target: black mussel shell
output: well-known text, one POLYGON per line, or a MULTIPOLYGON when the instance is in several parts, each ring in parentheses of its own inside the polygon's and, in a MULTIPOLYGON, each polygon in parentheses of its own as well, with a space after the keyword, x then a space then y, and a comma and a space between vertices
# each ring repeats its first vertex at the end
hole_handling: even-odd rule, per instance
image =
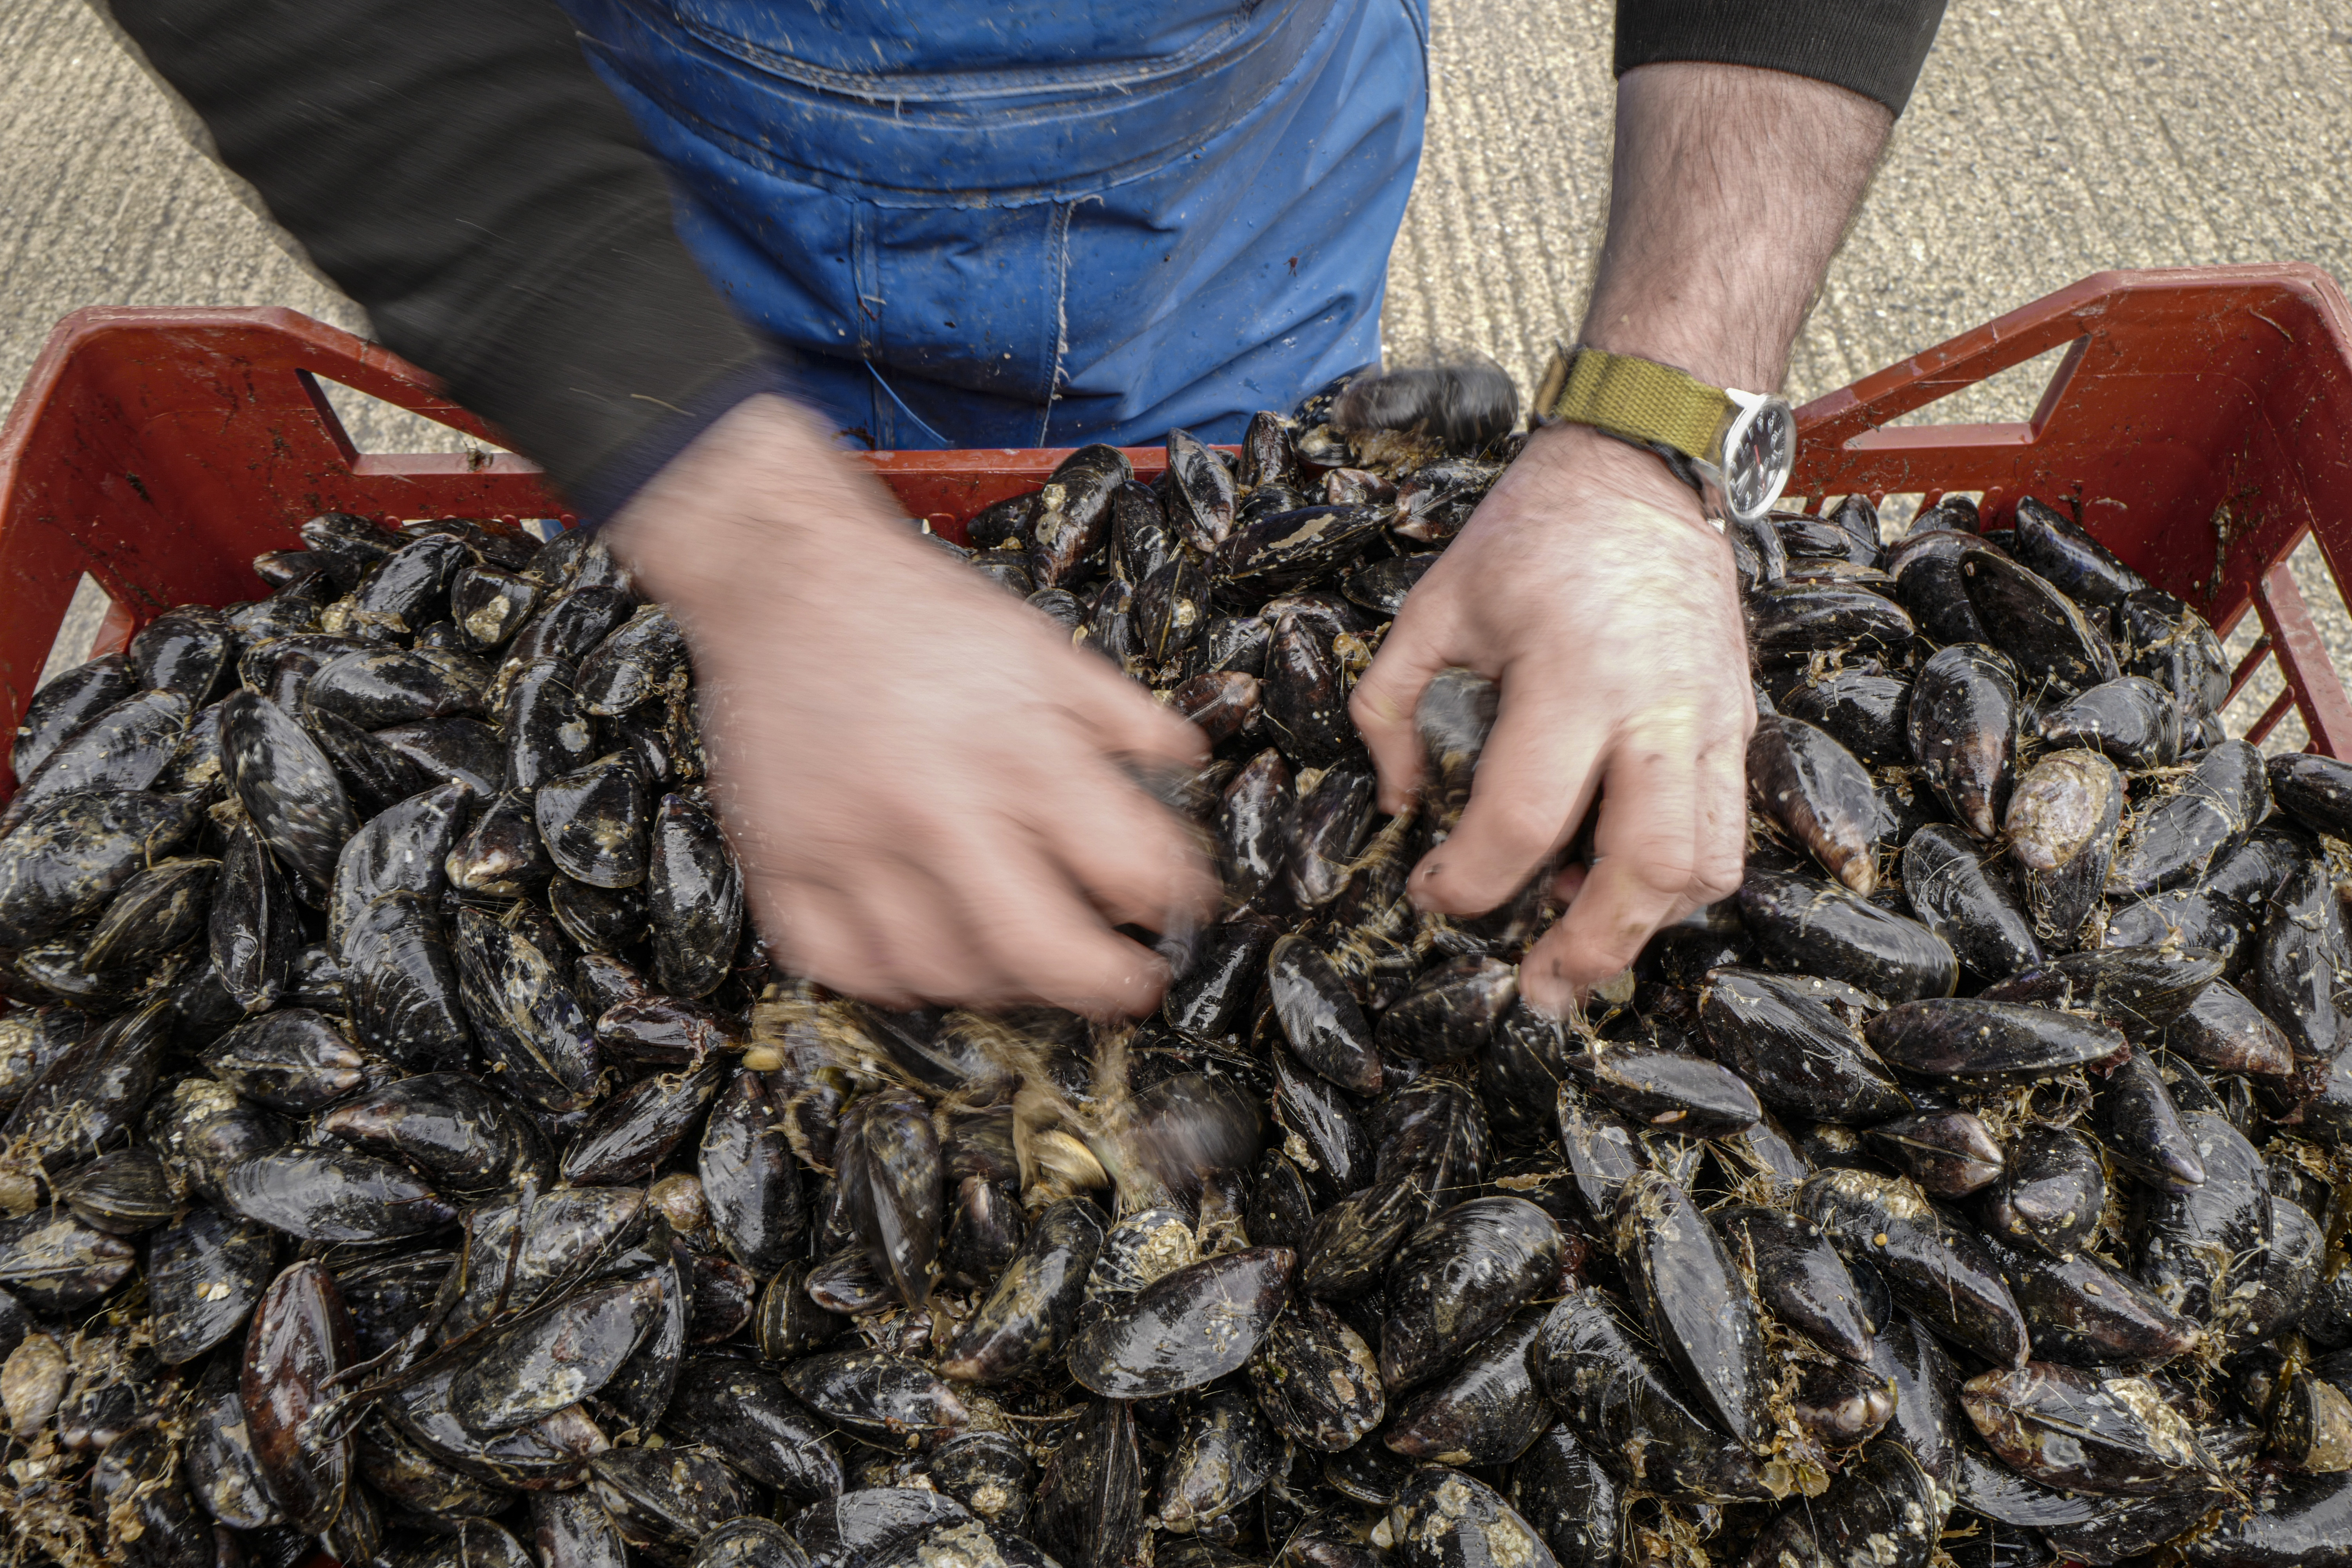
POLYGON ((1348 687, 1328 641, 1300 617, 1285 616, 1276 625, 1268 647, 1261 690, 1265 717, 1279 746, 1300 767, 1327 767, 1339 761, 1355 742, 1347 713, 1348 687))
POLYGON ((2029 1344, 2024 1322, 1993 1258, 1973 1231, 1947 1218, 1912 1182, 1852 1168, 1822 1171, 1798 1189, 1797 1212, 1827 1233, 1843 1254, 1862 1259, 1883 1277, 1898 1302, 1946 1337, 2000 1365, 2022 1365, 2029 1344))
POLYGON ((138 1236, 173 1218, 180 1207, 166 1168, 159 1155, 145 1148, 115 1150, 80 1165, 51 1184, 53 1194, 86 1224, 117 1236, 138 1236))
POLYGON ((1035 1542, 1066 1568, 1114 1568, 1131 1560, 1147 1533, 1144 1472, 1130 1405, 1112 1398, 1089 1401, 1082 1415, 1046 1464, 1033 1507, 1032 1522, 1035 1542))
POLYGON ((1841 886, 1799 873, 1751 868, 1738 895, 1741 918, 1767 962, 1775 967, 1841 981, 1890 1001, 1949 995, 1958 983, 1958 963, 1949 945, 1921 923, 1886 910, 1841 886))
POLYGON ((1393 1392, 1437 1374, 1462 1350, 1500 1326, 1518 1306, 1558 1284, 1561 1243, 1559 1226, 1546 1212, 1522 1198, 1500 1196, 1472 1199, 1439 1214, 1408 1238, 1390 1265, 1385 1292, 1386 1306, 1379 1350, 1381 1382, 1393 1392), (1473 1256, 1480 1260, 1474 1274, 1463 1266, 1473 1256))
POLYGON ((792 1247, 807 1227, 808 1216, 800 1169, 793 1157, 780 1112, 763 1076, 747 1068, 736 1071, 711 1108, 698 1148, 698 1170, 715 1233, 731 1256, 762 1278, 772 1275, 791 1259, 792 1247))
POLYGON ((1760 717, 1747 751, 1747 773, 1750 798, 1757 810, 1791 834, 1832 876, 1865 898, 1877 887, 1877 849, 1890 828, 1871 774, 1860 761, 1826 731, 1795 718, 1760 717))
POLYGON ((852 1351, 815 1355, 784 1365, 781 1376, 795 1396, 820 1415, 866 1438, 888 1447, 913 1447, 923 1434, 959 1427, 966 1419, 965 1407, 953 1390, 919 1362, 889 1352, 852 1351))
POLYGON ((1166 442, 1167 459, 1166 493, 1169 514, 1192 549, 1205 556, 1217 550, 1233 528, 1236 499, 1235 479, 1220 456, 1185 430, 1170 430, 1166 442))
POLYGON ((1341 1300, 1364 1294, 1377 1288, 1398 1245, 1428 1216, 1418 1173, 1407 1171, 1377 1181, 1328 1206, 1312 1219, 1310 1231, 1297 1239, 1302 1249, 1297 1288, 1308 1297, 1341 1300))
POLYGON ((2010 658, 2026 691, 2073 695, 2122 674, 2107 637, 2086 617, 2082 608, 2047 580, 2018 562, 1995 551, 1969 552, 1959 565, 1960 583, 1985 631, 1984 640, 2010 658))
POLYGON ((25 947, 55 935, 93 913, 136 874, 169 852, 195 826, 195 813, 187 800, 141 791, 63 795, 35 810, 0 842, 0 946, 25 947))
POLYGON ((310 1429, 310 1418, 333 1393, 331 1381, 357 1360, 351 1324, 331 1272, 317 1259, 292 1264, 270 1284, 256 1308, 244 1350, 241 1396, 252 1451, 270 1494, 292 1522, 308 1532, 324 1530, 343 1506, 352 1467, 349 1437, 330 1438, 310 1429))
POLYGON ((0 811, 0 836, 5 836, 43 805, 74 794, 142 791, 156 787, 183 747, 194 710, 186 696, 169 690, 146 690, 134 695, 95 715, 53 749, 31 773, 21 780, 15 796, 0 811))
POLYGON ((541 1420, 598 1393, 618 1371, 661 1311, 663 1290, 657 1275, 644 1275, 633 1279, 589 1285, 548 1306, 519 1317, 476 1342, 450 1386, 450 1408, 464 1426, 477 1436, 490 1436, 541 1420))
POLYGON ((940 1370, 959 1380, 994 1384, 1045 1369, 1068 1342, 1104 1234, 1099 1211, 1086 1198, 1069 1198, 1052 1205, 1035 1223, 949 1350, 940 1370))
POLYGON ((404 889, 428 899, 436 899, 446 884, 446 862, 474 802, 470 791, 459 784, 446 784, 397 802, 372 817, 348 840, 339 857, 327 910, 330 941, 341 942, 349 925, 376 897, 404 889))
POLYGON ((19 1302, 37 1312, 61 1312, 79 1308, 105 1295, 131 1272, 137 1255, 125 1240, 89 1226, 62 1205, 35 1209, 20 1216, 0 1221, 0 1282, 19 1302))
POLYGON ((1998 980, 2042 963, 2043 952, 2005 865, 1994 865, 1969 837, 1952 826, 1932 823, 1913 832, 1901 857, 1906 898, 1920 921, 1950 945, 1965 971, 1984 979, 1998 980))
POLYGON ((436 650, 374 649, 345 653, 320 666, 302 686, 302 714, 306 721, 319 713, 331 713, 367 731, 426 719, 484 714, 491 671, 480 661, 463 654, 436 650))
POLYGON ((667 611, 659 605, 646 605, 636 608, 627 621, 610 634, 580 662, 574 687, 586 711, 599 716, 621 713, 651 699, 686 661, 687 647, 682 630, 667 611))
POLYGON ((160 999, 109 1019, 58 1053, 29 1086, 0 1128, 0 1138, 12 1143, 21 1141, 51 1173, 60 1173, 125 1138, 153 1091, 172 1036, 173 1005, 160 999))
POLYGON ((663 796, 651 829, 646 889, 653 926, 656 977, 663 990, 686 999, 708 996, 725 977, 742 929, 743 880, 731 851, 710 812, 682 795, 663 796))
POLYGON ((1955 1198, 1977 1192, 1995 1179, 2003 1169, 2001 1150, 1979 1117, 1966 1111, 1922 1111, 1866 1129, 1863 1134, 1863 1146, 1908 1176, 1933 1197, 1955 1198))
POLYGON ((417 1170, 439 1190, 460 1194, 492 1194, 545 1173, 546 1158, 537 1131, 515 1108, 468 1073, 428 1071, 345 1100, 317 1117, 315 1131, 372 1154, 400 1160, 417 1170))
POLYGON ((1529 1568, 1559 1568, 1544 1539, 1495 1490, 1465 1473, 1442 1465, 1425 1465, 1412 1472, 1390 1509, 1388 1523, 1399 1561, 1409 1568, 1500 1568, 1508 1563, 1529 1568))
POLYGON ((1922 667, 1911 698, 1906 727, 1912 754, 1927 784, 1958 823, 1979 840, 1991 840, 2000 826, 2011 789, 2020 713, 2017 671, 2007 657, 1980 644, 1964 643, 1939 648, 1922 667))
POLYGON ((2147 588, 2147 583, 2079 527, 2034 497, 2021 497, 2014 510, 2011 551, 2018 560, 2085 606, 2112 607, 2132 594, 2147 588))
POLYGON ((649 788, 635 753, 622 752, 604 756, 580 769, 542 781, 533 800, 539 835, 558 872, 592 887, 618 889, 635 887, 646 878, 649 788))
POLYGON ((327 1148, 300 1148, 255 1156, 227 1171, 221 1183, 225 1206, 238 1215, 306 1241, 365 1242, 390 1240, 434 1230, 456 1217, 457 1210, 405 1168, 370 1155, 327 1148))
POLYGON ((2057 1259, 2068 1258, 2087 1243, 2105 1205, 2107 1190, 2104 1169, 2095 1150, 2071 1130, 2037 1125, 2021 1130, 2004 1150, 2003 1169, 1985 1195, 1982 1211, 1986 1234, 2057 1259))
POLYGON ((139 690, 124 653, 109 654, 71 668, 46 682, 33 694, 11 743, 10 768, 19 784, 30 777, 46 757, 86 723, 139 690))
POLYGON ((2137 1274, 2166 1306, 2196 1323, 2224 1331, 2252 1303, 2242 1288, 2237 1258, 2266 1256, 2275 1237, 2275 1219, 2264 1166, 2252 1144, 2217 1114, 2189 1110, 2179 1116, 2204 1179, 2185 1190, 2172 1191, 2150 1183, 2138 1215, 2137 1274))
POLYGON ((2201 876, 2216 858, 2235 848, 2272 809, 2267 776, 2261 752, 2242 740, 2229 740, 2200 753, 2176 792, 2134 812, 2130 826, 2105 874, 2105 891, 2111 897, 2129 897, 2176 886, 2201 876))
POLYGON ((1217 816, 1218 843, 1229 908, 1247 907, 1276 880, 1288 849, 1296 806, 1291 773, 1279 750, 1269 746, 1242 766, 1222 791, 1217 816))
POLYGON ((1159 1278, 1131 1299, 1079 1330, 1069 1344, 1070 1373, 1083 1385, 1112 1399, 1153 1397, 1206 1384, 1244 1364, 1279 1312, 1297 1256, 1287 1248, 1255 1247, 1192 1263, 1159 1278))
POLYGON ((469 646, 486 652, 499 647, 518 632, 537 608, 541 586, 523 574, 483 563, 463 567, 452 582, 449 597, 452 618, 469 646))
POLYGON ((704 1447, 679 1445, 661 1447, 615 1447, 595 1455, 589 1462, 591 1489, 608 1510, 627 1542, 658 1561, 684 1565, 702 1539, 721 1525, 755 1512, 754 1494, 716 1452, 704 1447))
POLYGON ((2053 747, 2084 747, 2099 751, 2122 767, 2134 770, 2169 765, 2179 759, 2182 742, 2180 710, 2171 695, 2150 680, 2137 676, 2126 676, 2094 687, 2041 714, 2037 724, 2043 742, 2053 747))
POLYGON ((2094 1113, 2107 1157, 2128 1174, 2163 1190, 2195 1188, 2205 1181, 2205 1168, 2199 1146, 2184 1124, 2158 1066, 2147 1053, 2135 1050, 2128 1058, 2095 1077, 2094 1113))
POLYGON ((1711 973, 1699 998, 1699 1016, 1709 1041, 1720 1058, 1737 1065, 1764 1101, 1782 1110, 1822 1119, 1864 1123, 1903 1114, 1912 1107, 1892 1074, 1860 1036, 1852 988, 1801 974, 1780 975, 1730 967, 1711 973))
POLYGON ((2079 1367, 2122 1365, 2145 1368, 2159 1365, 2196 1347, 2201 1331, 2135 1278, 2109 1267, 2084 1250, 2059 1259, 2029 1249, 2006 1247, 1997 1236, 1987 1239, 2025 1320, 2036 1359, 2079 1367))
POLYGON ((928 1300, 936 1279, 944 1199, 940 1143, 928 1110, 918 1098, 899 1090, 882 1090, 859 1097, 844 1111, 835 1152, 837 1189, 844 1215, 879 1276, 888 1280, 906 1305, 919 1308, 928 1300))
POLYGON ((307 900, 323 906, 332 884, 336 858, 359 822, 331 764, 302 728, 268 699, 240 691, 225 700, 221 728, 224 763, 247 816, 277 858, 293 874, 293 887, 307 900))
POLYGON ((205 1058, 213 1074, 249 1100, 278 1110, 300 1114, 315 1112, 358 1089, 365 1079, 365 1059, 326 1016, 308 1008, 278 1008, 232 1028, 211 1046, 205 1058))
POLYGON ((699 1121, 730 1069, 727 1058, 715 1055, 682 1072, 646 1077, 606 1099, 580 1124, 561 1160, 560 1173, 566 1182, 577 1185, 614 1184, 648 1179, 699 1121))
POLYGON ((200 708, 226 695, 235 673, 236 637, 220 609, 188 604, 160 615, 131 640, 127 653, 139 688, 169 689, 185 698, 192 708, 200 708))
POLYGON ((1743 1271, 1753 1278, 1760 1299, 1774 1315, 1833 1353, 1853 1363, 1868 1363, 1873 1355, 1873 1331, 1853 1278, 1821 1228, 1794 1214, 1756 1205, 1739 1205, 1717 1211, 1711 1219, 1743 1271))
POLYGON ((1989 1372, 1963 1384, 1961 1406, 1999 1458, 2030 1478, 2061 1489, 2104 1494, 2150 1494, 2201 1486, 2215 1478, 2217 1466, 2202 1448, 2189 1422, 2166 1404, 2155 1384, 2136 1374, 2084 1371, 2050 1363, 2030 1363, 2015 1369, 1989 1372))
POLYGON ((1864 1036, 1881 1058, 1903 1071, 1928 1076, 1978 1077, 2015 1073, 2047 1073, 2110 1058, 2126 1048, 2122 1032, 2093 1019, 2024 1002, 1944 997, 1905 1003, 1887 1010, 1864 1026, 1864 1036))
POLYGON ((502 1075, 501 1088, 542 1110, 562 1112, 583 1109, 592 1094, 598 1064, 593 1025, 562 975, 560 954, 541 932, 524 923, 508 925, 477 909, 459 908, 453 941, 458 965, 460 1002, 481 1051, 502 1075))
POLYGON ((1723 1242, 1690 1195, 1665 1175, 1649 1170, 1629 1179, 1616 1201, 1614 1246, 1630 1293, 1654 1341, 1708 1414, 1751 1450, 1762 1451, 1771 1434, 1771 1378, 1757 1306, 1723 1242))
POLYGON ((1677 1380, 1643 1338, 1622 1305, 1596 1287, 1573 1289, 1552 1309, 1528 1354, 1537 1379, 1580 1440, 1612 1472, 1660 1494, 1723 1502, 1769 1499, 1780 1493, 1755 1457, 1698 1414, 1677 1380))
MULTIPOLYGON (((1118 449, 1099 444, 1080 447, 1057 467, 1040 493, 1037 510, 1029 528, 1028 567, 1034 586, 1041 588, 1060 587, 1080 576, 1085 564, 1100 552, 1109 535, 1113 497, 1134 476, 1130 463, 1118 449)), ((1215 456, 1202 451, 1213 465, 1215 456)))
POLYGON ((462 1000, 458 968, 436 902, 412 889, 397 889, 374 898, 345 931, 343 951, 346 987, 353 1029, 360 1042, 414 1070, 460 1068, 470 1062, 472 1031, 462 1000))
POLYGON ((1246 1391, 1230 1388, 1209 1393, 1184 1416, 1161 1477, 1158 1516, 1162 1529, 1187 1535, 1216 1523, 1255 1498, 1276 1470, 1284 1452, 1246 1391))
POLYGON ((1335 1455, 1353 1449, 1381 1425, 1387 1409, 1386 1394, 1372 1351, 1361 1335, 1333 1310, 1320 1302, 1300 1302, 1278 1318, 1249 1363, 1249 1383, 1261 1409, 1281 1436, 1309 1450, 1335 1455))

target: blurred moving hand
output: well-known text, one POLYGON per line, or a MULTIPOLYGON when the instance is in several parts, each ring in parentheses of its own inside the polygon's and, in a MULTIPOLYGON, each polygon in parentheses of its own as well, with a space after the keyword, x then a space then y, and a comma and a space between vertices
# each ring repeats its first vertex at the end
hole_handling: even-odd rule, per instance
POLYGON ((730 413, 670 464, 613 522, 606 537, 648 594, 669 604, 691 642, 718 804, 742 864, 751 907, 780 961, 823 984, 885 1005, 1049 1003, 1093 1016, 1148 1012, 1168 982, 1165 963, 1111 927, 1176 930, 1213 913, 1217 887, 1182 824, 1134 784, 1127 768, 1194 767, 1205 755, 1200 733, 1029 607, 920 540, 883 487, 840 455, 809 415, 778 397, 756 397, 730 413))

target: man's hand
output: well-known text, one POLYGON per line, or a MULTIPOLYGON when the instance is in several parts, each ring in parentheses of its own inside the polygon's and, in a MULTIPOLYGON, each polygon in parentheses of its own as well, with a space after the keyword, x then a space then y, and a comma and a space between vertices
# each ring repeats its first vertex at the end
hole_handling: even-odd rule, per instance
POLYGON ((830 986, 886 1004, 1047 1002, 1095 1016, 1148 1011, 1168 980, 1162 961, 1110 929, 1122 922, 1164 931, 1213 911, 1216 886, 1180 822, 1133 784, 1122 765, 1196 766, 1205 755, 1201 735, 1036 612, 919 539, 884 489, 832 449, 813 420, 782 399, 751 399, 711 427, 628 505, 608 534, 645 590, 671 606, 691 643, 717 799, 745 872, 751 907, 781 961, 830 986))
MULTIPOLYGON (((1656 457, 1572 427, 1538 433, 1413 593, 1354 696, 1352 712, 1372 748, 1387 807, 1402 806, 1423 766, 1411 720, 1423 685, 1439 668, 1464 665, 1501 682, 1501 709, 1460 828, 1414 871, 1412 892, 1424 908, 1475 913, 1500 903, 1570 837, 1598 795, 1595 867, 1563 871, 1558 889, 1570 909, 1522 963, 1522 994, 1551 1013, 1627 967, 1656 927, 1738 887, 1744 834, 1744 745, 1756 720, 1728 547, 1656 457)), ((1780 384, 1788 351, 1893 123, 1883 105, 1809 78, 1732 66, 1660 63, 1628 71, 1620 81, 1610 222, 1580 342, 1675 365, 1714 385, 1764 392, 1780 384)))
POLYGON ((1552 1012, 1628 967, 1655 928, 1738 889, 1744 837, 1743 757, 1756 718, 1729 545, 1700 514, 1696 496, 1650 455, 1578 427, 1539 432, 1412 593, 1351 702, 1381 777, 1383 808, 1401 809, 1424 768, 1412 710, 1428 679, 1445 667, 1473 668, 1500 682, 1501 712, 1479 763, 1473 797, 1458 828, 1416 868, 1410 888, 1418 905, 1454 914, 1485 911, 1509 898, 1567 841, 1600 793, 1594 868, 1564 870, 1558 889, 1573 903, 1524 962, 1521 986, 1532 1004, 1552 1012))

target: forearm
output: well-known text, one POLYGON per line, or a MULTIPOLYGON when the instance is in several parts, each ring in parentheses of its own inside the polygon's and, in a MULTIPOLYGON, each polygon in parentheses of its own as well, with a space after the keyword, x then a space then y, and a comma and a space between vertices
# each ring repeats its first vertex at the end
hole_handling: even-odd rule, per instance
POLYGON ((709 288, 672 228, 667 182, 622 109, 582 58, 568 19, 548 0, 108 0, 118 23, 209 128, 223 163, 247 180, 322 271, 367 309, 382 341, 448 383, 455 396, 499 426, 581 502, 641 461, 677 413, 757 378, 765 351, 709 288))
POLYGON ((1674 62, 1637 67, 1620 79, 1609 225, 1580 342, 1674 364, 1711 384, 1753 391, 1777 390, 1786 368, 1788 353, 1880 154, 1895 118, 1888 107, 1841 87, 1786 72, 1721 64, 1674 62))

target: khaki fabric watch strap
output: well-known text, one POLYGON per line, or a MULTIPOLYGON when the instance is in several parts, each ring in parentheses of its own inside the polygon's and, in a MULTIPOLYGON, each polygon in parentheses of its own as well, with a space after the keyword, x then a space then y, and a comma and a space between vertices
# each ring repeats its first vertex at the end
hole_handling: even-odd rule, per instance
POLYGON ((1730 397, 1680 370, 1643 359, 1583 348, 1556 352, 1536 405, 1549 418, 1591 426, 1644 443, 1669 447, 1697 461, 1712 464, 1720 460, 1720 436, 1736 411, 1730 397))

